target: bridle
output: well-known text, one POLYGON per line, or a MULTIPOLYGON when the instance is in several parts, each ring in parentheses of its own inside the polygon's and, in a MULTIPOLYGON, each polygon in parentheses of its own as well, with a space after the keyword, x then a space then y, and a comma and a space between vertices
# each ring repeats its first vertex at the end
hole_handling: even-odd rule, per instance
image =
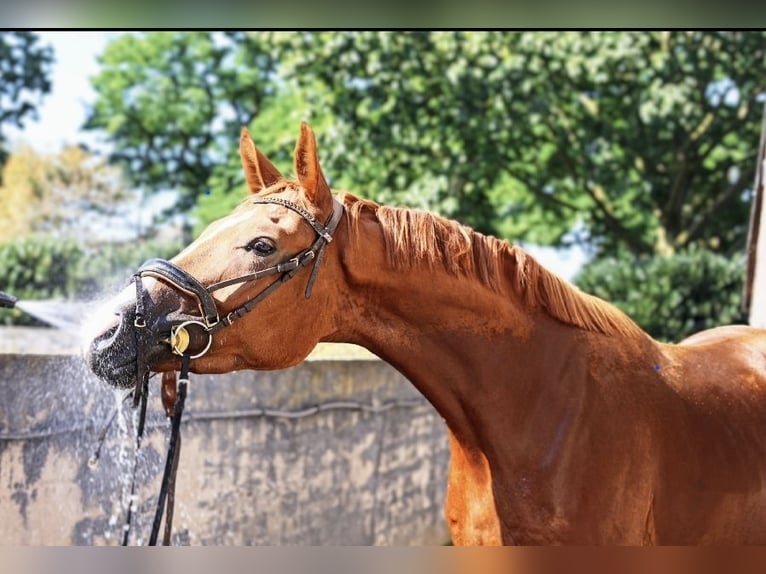
MULTIPOLYGON (((195 297, 201 314, 200 318, 188 318, 171 327, 169 338, 163 340, 169 343, 173 352, 181 356, 181 366, 177 388, 166 389, 166 383, 175 383, 175 376, 163 379, 163 402, 171 422, 171 435, 163 480, 149 544, 155 546, 166 498, 168 499, 164 544, 169 544, 172 515, 172 505, 175 476, 180 448, 180 422, 188 384, 190 361, 206 354, 212 345, 213 335, 250 311, 305 267, 314 264, 305 290, 306 299, 310 298, 327 246, 332 240, 344 210, 343 206, 337 199, 333 199, 333 213, 324 225, 304 208, 286 199, 275 197, 253 199, 253 204, 273 204, 282 206, 300 215, 317 232, 317 238, 309 247, 289 259, 267 268, 205 286, 188 272, 165 259, 149 259, 131 276, 136 288, 135 328, 137 372, 137 383, 133 393, 133 407, 140 407, 136 438, 136 449, 140 448, 145 419, 149 372, 145 351, 158 336, 147 324, 142 278, 149 276, 159 279, 185 294, 195 297), (277 275, 277 279, 244 303, 222 317, 211 294, 217 290, 233 285, 251 282, 277 275), (206 344, 192 350, 190 329, 197 329, 207 336, 206 344), (165 403, 166 394, 172 397, 165 403)), ((123 545, 127 544, 132 513, 132 504, 128 510, 123 536, 123 545)), ((131 496, 135 495, 135 468, 131 496)))
POLYGON ((146 327, 141 284, 141 279, 146 276, 153 276, 166 282, 186 294, 196 297, 201 315, 201 321, 194 319, 185 321, 171 329, 170 340, 171 347, 176 354, 183 355, 187 348, 188 338, 184 335, 182 330, 191 325, 197 325, 208 334, 208 343, 204 348, 191 355, 192 359, 202 356, 210 349, 213 334, 240 318, 299 272, 303 268, 314 262, 313 270, 309 278, 304 296, 309 299, 328 243, 332 241, 333 235, 343 213, 343 206, 338 200, 333 200, 333 213, 325 225, 321 223, 304 208, 286 199, 268 197, 252 201, 253 204, 276 204, 287 208, 299 214, 315 231, 318 237, 311 246, 289 259, 273 266, 234 278, 221 281, 205 287, 195 278, 184 270, 169 261, 161 259, 150 259, 139 268, 133 277, 137 287, 137 295, 135 327, 141 329, 146 327), (212 296, 213 292, 232 285, 255 281, 274 275, 280 275, 279 279, 237 308, 221 317, 212 296))

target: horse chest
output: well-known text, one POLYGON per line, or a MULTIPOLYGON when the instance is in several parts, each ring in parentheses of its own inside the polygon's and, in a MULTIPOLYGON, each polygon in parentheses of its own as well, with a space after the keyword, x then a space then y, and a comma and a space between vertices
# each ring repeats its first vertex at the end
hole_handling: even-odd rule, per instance
POLYGON ((453 467, 449 473, 447 496, 445 506, 445 512, 453 542, 457 545, 502 545, 503 541, 501 535, 499 518, 495 506, 490 482, 476 479, 471 473, 465 473, 453 467))
POLYGON ((500 522, 494 499, 491 476, 488 462, 481 450, 465 447, 449 432, 451 454, 445 505, 445 513, 453 542, 457 545, 503 545, 503 540, 501 535, 500 522))
POLYGON ((563 541, 569 523, 550 511, 549 505, 542 502, 532 478, 522 477, 512 482, 514 494, 497 500, 494 493, 507 491, 510 484, 499 486, 493 483, 492 477, 481 466, 473 467, 452 464, 449 475, 445 511, 453 541, 456 545, 478 545, 549 544, 563 541))

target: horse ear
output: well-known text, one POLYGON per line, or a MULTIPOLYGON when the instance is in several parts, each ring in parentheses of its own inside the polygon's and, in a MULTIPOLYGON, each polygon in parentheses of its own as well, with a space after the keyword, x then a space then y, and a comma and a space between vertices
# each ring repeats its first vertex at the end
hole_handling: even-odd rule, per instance
POLYGON ((256 147, 252 140, 249 132, 247 128, 243 127, 241 132, 240 143, 240 154, 246 179, 251 192, 256 193, 272 185, 282 178, 281 174, 278 170, 256 147))
POLYGON ((315 134, 306 122, 302 122, 299 136, 294 153, 294 167, 298 180, 311 202, 317 205, 321 204, 325 197, 331 197, 330 188, 321 170, 317 154, 315 134))

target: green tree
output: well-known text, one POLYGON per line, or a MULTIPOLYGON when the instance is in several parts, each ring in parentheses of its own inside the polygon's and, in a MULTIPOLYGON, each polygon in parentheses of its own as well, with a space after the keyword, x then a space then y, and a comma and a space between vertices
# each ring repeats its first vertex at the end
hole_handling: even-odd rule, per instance
POLYGON ((110 231, 115 225, 124 225, 123 220, 133 195, 127 190, 120 170, 78 146, 68 146, 53 154, 42 154, 27 146, 21 146, 11 154, 2 171, 2 184, 0 188, 0 243, 31 234, 48 234, 61 238, 68 237, 95 241, 104 230, 110 231))
MULTIPOLYGON (((125 35, 110 44, 101 59, 102 70, 92 81, 99 95, 86 127, 106 130, 115 145, 115 159, 126 164, 135 183, 150 190, 175 187, 181 192, 177 209, 185 212, 206 194, 231 196, 241 181, 235 153, 239 128, 277 108, 271 118, 328 119, 326 130, 318 130, 324 166, 336 184, 382 200, 435 209, 484 231, 517 240, 556 245, 577 242, 591 246, 599 256, 623 249, 635 254, 669 253, 697 244, 728 254, 742 248, 746 232, 750 179, 758 138, 765 57, 766 33, 760 32, 252 32, 248 33, 170 32, 125 35), (283 113, 292 100, 303 117, 283 113)), ((260 146, 282 141, 280 131, 262 123, 255 136, 260 146)), ((199 214, 215 212, 206 198, 199 214)))
POLYGON ((325 141, 323 158, 331 171, 347 174, 359 188, 409 204, 425 204, 489 232, 547 244, 587 243, 600 255, 623 248, 635 254, 670 253, 694 244, 730 254, 744 245, 751 178, 759 134, 761 109, 766 79, 760 72, 766 62, 766 34, 759 32, 678 32, 347 32, 286 34, 277 36, 284 74, 303 85, 314 108, 325 107, 334 117, 336 132, 347 141, 325 141))
POLYGON ((743 256, 729 257, 701 249, 690 248, 670 256, 608 257, 587 263, 575 279, 579 288, 613 302, 635 320, 652 336, 665 342, 676 342, 698 331, 719 325, 746 322, 746 318, 740 307, 743 282, 743 256))
POLYGON ((6 147, 7 140, 2 130, 3 125, 10 124, 22 128, 26 119, 36 117, 37 107, 42 96, 50 92, 51 87, 50 76, 53 59, 53 49, 49 46, 40 46, 38 35, 31 32, 20 31, 10 32, 0 32, 0 167, 4 164, 8 154, 6 147))
POLYGON ((98 96, 85 124, 85 129, 104 130, 114 145, 112 160, 124 166, 134 184, 150 191, 174 189, 180 193, 174 211, 187 212, 205 192, 215 166, 225 163, 228 152, 237 142, 241 126, 248 125, 263 108, 263 103, 274 88, 271 78, 276 64, 262 38, 237 32, 151 32, 121 36, 110 43, 99 59, 102 70, 91 80, 98 96))
MULTIPOLYGON (((73 238, 62 238, 49 235, 31 235, 6 243, 0 243, 0 290, 10 293, 22 300, 47 299, 65 299, 86 300, 103 293, 124 287, 126 277, 144 261, 151 257, 170 257, 182 248, 178 241, 159 240, 146 240, 124 243, 103 243, 87 246, 73 238)), ((0 309, 0 325, 34 325, 39 326, 45 324, 18 309, 0 309)))

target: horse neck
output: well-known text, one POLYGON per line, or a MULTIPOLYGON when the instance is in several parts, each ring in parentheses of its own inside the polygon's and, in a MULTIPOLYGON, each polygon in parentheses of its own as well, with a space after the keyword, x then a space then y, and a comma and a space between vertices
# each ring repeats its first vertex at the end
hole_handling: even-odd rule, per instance
MULTIPOLYGON (((550 414, 566 420, 564 411, 577 393, 582 393, 587 380, 588 333, 553 319, 538 309, 530 309, 509 285, 495 290, 473 277, 456 276, 437 265, 424 265, 419 269, 404 269, 389 263, 382 233, 372 218, 362 221, 355 236, 345 238, 341 261, 345 307, 338 330, 324 340, 349 342, 364 346, 398 369, 425 395, 445 419, 452 432, 469 442, 482 442, 480 435, 492 430, 476 428, 482 424, 480 413, 488 409, 503 411, 506 430, 512 432, 511 423, 521 428, 544 401, 550 414)), ((506 273, 514 272, 512 262, 507 262, 506 273)))

